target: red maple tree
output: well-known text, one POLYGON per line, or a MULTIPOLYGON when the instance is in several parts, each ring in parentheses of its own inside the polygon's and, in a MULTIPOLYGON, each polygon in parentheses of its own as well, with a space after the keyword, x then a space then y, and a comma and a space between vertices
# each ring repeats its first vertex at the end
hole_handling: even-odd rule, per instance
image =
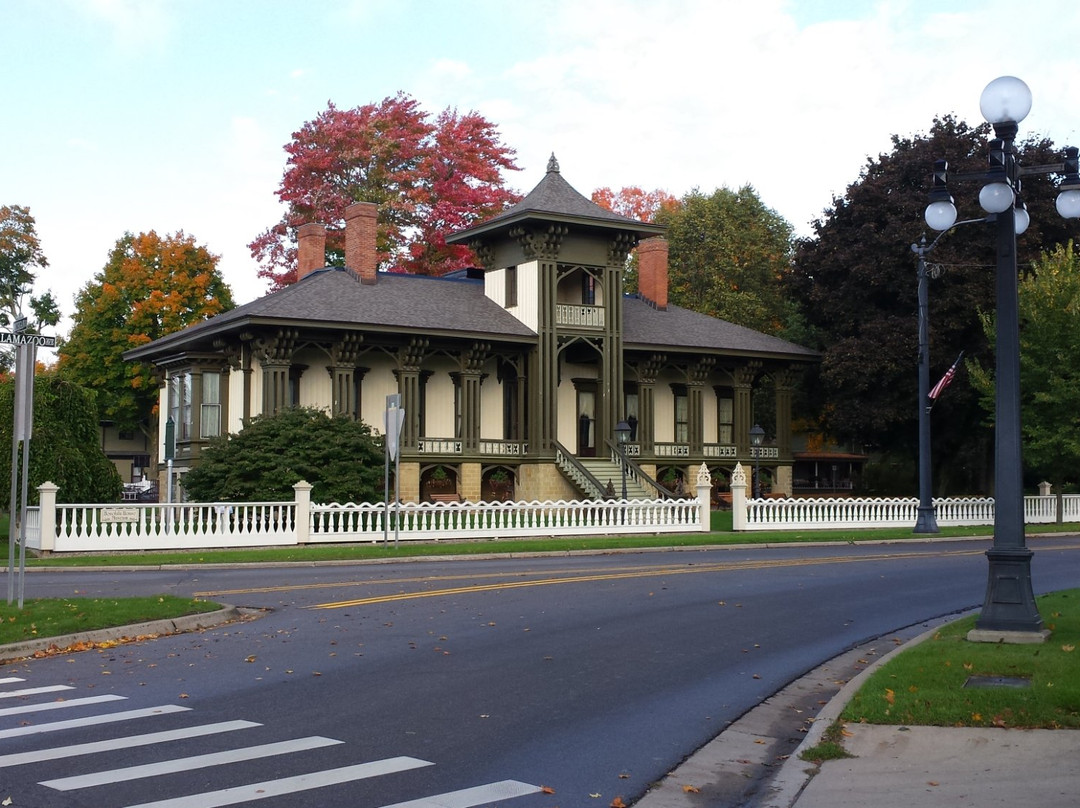
POLYGON ((284 148, 290 156, 277 195, 288 208, 282 219, 247 245, 261 266, 258 276, 269 279, 274 290, 295 282, 297 249, 295 230, 309 221, 327 225, 328 262, 344 261, 344 210, 355 201, 373 202, 379 206, 377 245, 380 268, 392 271, 439 275, 477 263, 466 247, 445 244, 445 235, 499 213, 520 197, 505 187, 504 171, 518 170, 511 149, 502 143, 496 127, 476 112, 462 114, 448 107, 432 121, 416 100, 401 92, 380 102, 342 111, 330 101, 326 110, 304 125, 284 148))

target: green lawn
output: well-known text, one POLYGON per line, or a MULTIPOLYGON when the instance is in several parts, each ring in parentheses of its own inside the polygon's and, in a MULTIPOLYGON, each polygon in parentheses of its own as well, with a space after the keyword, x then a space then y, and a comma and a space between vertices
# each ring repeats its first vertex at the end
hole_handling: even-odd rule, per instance
POLYGON ((180 598, 168 595, 131 598, 71 598, 26 600, 21 611, 13 604, 0 603, 0 645, 41 638, 52 637, 161 619, 166 619, 218 610, 220 606, 212 602, 180 598))
POLYGON ((1045 626, 1053 632, 1046 643, 1031 645, 967 642, 966 637, 976 618, 965 618, 941 628, 930 639, 899 653, 871 675, 842 714, 841 721, 886 724, 981 727, 1080 728, 1080 676, 1076 675, 1080 659, 1080 589, 1052 593, 1036 599, 1045 626), (1027 687, 970 687, 971 677, 1028 681, 1027 687))

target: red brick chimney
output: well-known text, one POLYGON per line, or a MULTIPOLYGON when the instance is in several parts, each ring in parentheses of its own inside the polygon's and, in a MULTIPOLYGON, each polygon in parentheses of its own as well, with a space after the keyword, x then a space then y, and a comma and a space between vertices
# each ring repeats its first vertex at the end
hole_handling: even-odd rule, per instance
POLYGON ((345 215, 346 228, 345 239, 345 265, 357 273, 364 284, 375 284, 377 279, 376 273, 377 267, 376 237, 378 208, 375 203, 357 202, 346 208, 345 215))
POLYGON ((638 282, 640 295, 661 310, 666 310, 668 302, 668 243, 663 237, 653 237, 640 242, 637 248, 638 260, 638 282))
POLYGON ((326 262, 325 250, 326 236, 326 229, 323 225, 316 223, 307 223, 297 228, 298 252, 297 280, 301 279, 311 272, 324 267, 326 262))

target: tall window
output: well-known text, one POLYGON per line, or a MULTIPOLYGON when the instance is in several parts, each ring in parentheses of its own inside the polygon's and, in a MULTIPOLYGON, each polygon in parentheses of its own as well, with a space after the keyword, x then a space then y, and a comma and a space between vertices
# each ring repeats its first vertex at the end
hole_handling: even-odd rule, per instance
POLYGON ((674 403, 674 437, 675 443, 684 444, 689 443, 689 418, 688 397, 686 387, 681 385, 673 385, 674 403))
POLYGON ((505 307, 509 308, 517 305, 518 280, 517 275, 517 266, 510 266, 505 269, 505 290, 504 294, 505 302, 505 307))
POLYGON ((717 408, 718 444, 734 444, 734 398, 732 388, 716 388, 717 402, 717 408))
POLYGON ((587 273, 582 273, 582 304, 591 306, 595 305, 596 281, 594 277, 587 273))
POLYGON ((221 409, 220 386, 221 377, 219 373, 205 372, 202 375, 202 400, 200 418, 200 436, 204 438, 215 437, 221 435, 221 409))
POLYGON ((177 424, 177 440, 190 440, 192 435, 192 375, 184 372, 181 376, 180 413, 180 418, 177 424))

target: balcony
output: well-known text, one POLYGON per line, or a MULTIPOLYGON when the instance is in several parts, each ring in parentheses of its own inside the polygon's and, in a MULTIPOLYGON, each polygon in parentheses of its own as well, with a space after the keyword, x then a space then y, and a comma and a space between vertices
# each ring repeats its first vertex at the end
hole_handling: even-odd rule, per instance
POLYGON ((579 304, 557 304, 556 309, 556 325, 579 328, 602 329, 605 324, 605 312, 604 307, 579 304))

